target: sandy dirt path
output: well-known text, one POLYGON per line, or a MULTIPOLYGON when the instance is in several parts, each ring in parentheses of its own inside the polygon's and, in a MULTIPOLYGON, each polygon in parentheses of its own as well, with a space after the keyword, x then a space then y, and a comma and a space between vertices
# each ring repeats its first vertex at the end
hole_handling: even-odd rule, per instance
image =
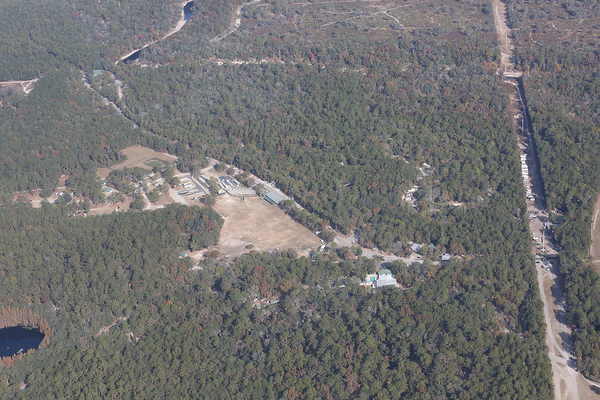
POLYGON ((548 347, 553 373, 553 382, 555 393, 555 399, 568 400, 580 399, 577 378, 578 374, 575 369, 576 361, 571 357, 572 345, 570 339, 570 330, 566 324, 566 314, 564 308, 564 299, 560 297, 553 298, 553 293, 562 294, 562 283, 558 271, 558 266, 553 263, 553 268, 548 271, 544 271, 540 264, 536 266, 540 293, 544 306, 544 315, 547 326, 546 343, 548 347))
POLYGON ((501 71, 506 77, 507 75, 514 76, 520 76, 520 73, 514 70, 514 63, 517 61, 514 53, 514 46, 512 42, 512 32, 508 24, 505 4, 499 0, 492 0, 493 13, 499 48, 501 52, 501 71))
POLYGON ((181 16, 176 25, 170 30, 161 38, 146 44, 140 48, 132 51, 124 55, 118 60, 114 63, 116 65, 121 61, 127 58, 136 52, 145 48, 151 45, 161 41, 171 36, 181 30, 186 23, 184 11, 184 7, 193 0, 186 0, 181 5, 181 16))
POLYGON ((241 14, 241 10, 246 6, 247 6, 258 2, 262 0, 254 0, 248 3, 245 3, 238 7, 236 11, 233 15, 231 21, 230 27, 226 31, 215 37, 209 40, 209 42, 214 42, 219 41, 230 35, 239 28, 241 24, 241 20, 240 16, 241 14))
MULTIPOLYGON (((576 362, 572 355, 571 333, 570 328, 567 324, 562 283, 558 270, 558 263, 553 263, 552 270, 544 271, 540 264, 536 265, 539 288, 544 307, 544 314, 546 326, 546 341, 549 351, 549 358, 552 365, 555 400, 575 400, 597 398, 587 383, 582 378, 576 368, 576 362)), ((531 133, 528 124, 528 111, 524 101, 519 82, 509 79, 504 82, 511 85, 509 92, 510 103, 509 107, 514 117, 521 121, 521 127, 515 124, 515 131, 518 141, 525 146, 524 154, 528 154, 528 166, 529 178, 525 180, 524 185, 531 190, 535 198, 535 202, 528 202, 528 212, 536 212, 540 215, 544 215, 545 195, 539 166, 536 162, 537 158, 532 143, 531 133)), ((507 21, 507 15, 504 3, 499 0, 492 0, 493 11, 499 49, 502 55, 500 73, 506 78, 517 78, 522 74, 515 69, 516 60, 512 40, 512 33, 507 21)), ((530 219, 530 229, 538 235, 540 227, 539 218, 530 219)), ((538 251, 537 247, 531 246, 534 253, 538 251)))
POLYGON ((593 215, 593 220, 591 226, 591 238, 592 240, 590 248, 589 254, 592 258, 596 266, 596 270, 600 275, 600 223, 598 223, 598 218, 600 214, 600 196, 596 202, 593 215))
POLYGON ((20 85, 23 92, 27 94, 31 92, 33 89, 33 85, 40 79, 38 78, 33 78, 35 79, 18 81, 12 80, 14 81, 8 81, 0 82, 0 87, 3 86, 18 86, 20 85))

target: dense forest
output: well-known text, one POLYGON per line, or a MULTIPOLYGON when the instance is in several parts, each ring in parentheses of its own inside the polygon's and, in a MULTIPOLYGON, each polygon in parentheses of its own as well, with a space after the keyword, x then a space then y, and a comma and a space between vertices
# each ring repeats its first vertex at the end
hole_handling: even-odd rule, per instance
MULTIPOLYGON (((207 40, 224 31, 239 3, 219 1, 195 2, 194 16, 182 32, 141 52, 140 63, 114 63, 114 57, 162 36, 179 16, 179 3, 122 1, 45 4, 46 21, 33 30, 39 14, 26 13, 37 3, 26 3, 12 14, 23 23, 11 33, 25 43, 47 30, 44 40, 10 50, 8 35, 0 50, 13 53, 25 65, 5 69, 6 79, 44 75, 30 94, 3 93, 0 117, 2 207, 0 211, 0 305, 26 307, 44 317, 54 330, 48 346, 28 355, 0 373, 7 397, 194 398, 284 397, 453 399, 508 398, 546 399, 552 397, 551 373, 544 343, 544 321, 530 250, 516 146, 501 77, 495 74, 499 59, 488 2, 458 2, 450 6, 429 0, 408 4, 402 14, 373 13, 362 5, 292 4, 282 0, 243 8, 244 27, 219 42, 207 40), (96 202, 102 199, 94 169, 120 161, 120 149, 135 143, 177 155, 184 171, 213 157, 274 182, 307 210, 302 212, 287 202, 290 214, 299 221, 347 233, 360 229, 360 245, 405 253, 409 241, 436 245, 436 254, 447 252, 460 256, 443 266, 430 260, 410 265, 397 262, 390 266, 404 287, 371 292, 357 284, 377 267, 372 259, 321 255, 314 261, 297 257, 294 251, 245 255, 235 260, 206 258, 199 264, 179 253, 199 250, 217 243, 222 219, 212 209, 173 205, 154 211, 132 211, 87 218, 69 216, 86 205, 64 201, 38 209, 12 200, 14 191, 56 188, 61 174, 69 175, 66 186, 96 202), (416 205, 403 200, 402 195, 416 184, 416 205), (95 90, 116 102, 121 112, 104 103, 95 90), (97 68, 111 71, 93 78, 89 71, 97 68), (124 97, 119 99, 115 78, 123 83, 124 97), (266 299, 270 304, 257 307, 256 299, 266 299), (325 21, 331 15, 345 19, 325 21)), ((111 173, 107 183, 126 191, 141 171, 124 170, 111 173)))
MULTIPOLYGON (((0 81, 28 79, 38 77, 56 68, 71 66, 78 68, 106 69, 114 65, 115 61, 132 49, 139 48, 164 36, 181 17, 181 0, 146 0, 142 2, 129 0, 108 0, 99 2, 87 0, 73 2, 62 0, 52 2, 37 0, 16 0, 0 4, 0 14, 5 23, 0 24, 0 81)), ((221 14, 230 15, 229 7, 221 7, 221 14)), ((219 26, 215 21, 215 28, 219 26)), ((221 25, 226 26, 228 21, 221 25)))
POLYGON ((133 129, 131 122, 119 117, 113 109, 101 103, 98 98, 93 96, 93 92, 83 88, 79 71, 70 71, 62 69, 48 74, 39 80, 34 91, 28 95, 14 94, 4 99, 0 114, 0 141, 2 148, 0 155, 0 193, 6 195, 13 192, 44 188, 51 189, 57 186, 59 177, 63 174, 73 175, 71 181, 74 188, 94 201, 98 201, 100 188, 95 183, 95 168, 119 161, 121 157, 119 150, 133 143, 139 142, 141 133, 133 129))
MULTIPOLYGON (((463 261, 457 259, 445 266, 418 272, 410 290, 391 289, 370 293, 356 283, 375 268, 372 260, 363 259, 334 263, 324 258, 314 263, 291 253, 247 255, 229 264, 206 259, 200 270, 190 270, 189 258, 177 259, 178 250, 213 244, 218 235, 220 218, 211 210, 173 206, 153 212, 115 214, 92 218, 64 218, 65 210, 53 205, 35 211, 27 205, 13 205, 2 215, 0 238, 3 270, 1 303, 17 305, 31 303, 55 327, 48 346, 30 354, 0 374, 9 384, 4 393, 49 398, 80 395, 101 397, 162 398, 233 397, 281 398, 287 396, 323 397, 430 398, 444 396, 449 399, 521 397, 547 399, 551 392, 548 367, 543 350, 543 317, 539 311, 539 300, 527 295, 536 282, 532 276, 521 275, 519 263, 529 263, 527 256, 485 257, 463 261), (258 309, 251 300, 262 296, 280 301, 258 309), (345 286, 335 285, 339 277, 347 277, 345 286), (18 385, 22 380, 27 387, 22 393, 18 385), (100 327, 114 325, 103 334, 100 327)), ((397 265, 399 275, 407 266, 397 265)))
POLYGON ((523 81, 532 120, 535 143, 540 161, 548 208, 555 209, 564 215, 564 222, 555 228, 555 236, 563 249, 561 256, 561 270, 564 275, 569 322, 574 326, 573 341, 580 368, 585 375, 596 380, 600 380, 600 361, 595 350, 600 344, 600 322, 597 318, 600 299, 599 279, 595 268, 589 260, 585 260, 590 249, 591 237, 590 229, 594 207, 600 193, 600 148, 599 81, 600 54, 596 48, 598 41, 593 39, 598 32, 589 26, 600 17, 598 5, 594 3, 564 3, 564 10, 548 5, 533 6, 529 4, 527 9, 521 2, 515 2, 510 13, 513 23, 533 27, 549 24, 576 26, 584 13, 589 17, 584 24, 580 25, 581 34, 572 34, 557 38, 557 29, 537 30, 532 39, 524 36, 517 37, 520 43, 519 68, 526 72, 523 81), (554 44, 540 46, 550 42, 554 44))
POLYGON ((391 249, 395 243, 413 240, 449 246, 454 238, 469 254, 488 251, 477 240, 493 245, 497 240, 487 240, 485 221, 476 235, 452 234, 457 225, 447 221, 478 213, 490 203, 517 194, 518 171, 507 155, 516 153, 516 147, 505 111, 506 100, 493 69, 485 70, 480 63, 494 63, 494 49, 489 45, 467 40, 431 47, 422 41, 401 41, 372 48, 370 57, 363 60, 369 74, 344 70, 344 60, 325 68, 314 65, 274 65, 217 67, 192 62, 180 67, 174 65, 141 71, 130 81, 125 114, 142 127, 162 136, 186 143, 190 148, 180 155, 208 154, 255 173, 264 179, 274 181, 308 210, 331 222, 333 227, 347 233, 357 228, 364 229, 363 244, 391 249), (402 193, 419 180, 424 188, 419 193, 419 213, 401 198, 402 193), (467 212, 449 205, 450 200, 464 204, 467 212), (431 166, 422 171, 417 170, 425 161, 431 166))

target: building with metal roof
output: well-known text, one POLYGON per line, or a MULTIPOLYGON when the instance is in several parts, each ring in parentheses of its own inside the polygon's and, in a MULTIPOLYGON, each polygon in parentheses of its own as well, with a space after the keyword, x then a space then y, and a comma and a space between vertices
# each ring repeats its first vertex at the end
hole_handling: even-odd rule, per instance
POLYGON ((376 282, 377 286, 377 288, 381 288, 385 286, 397 286, 397 282, 395 278, 393 276, 390 270, 386 269, 381 269, 378 274, 378 278, 376 282))
POLYGON ((269 203, 274 205, 278 205, 281 201, 287 200, 284 197, 274 192, 268 192, 263 195, 263 198, 269 203))

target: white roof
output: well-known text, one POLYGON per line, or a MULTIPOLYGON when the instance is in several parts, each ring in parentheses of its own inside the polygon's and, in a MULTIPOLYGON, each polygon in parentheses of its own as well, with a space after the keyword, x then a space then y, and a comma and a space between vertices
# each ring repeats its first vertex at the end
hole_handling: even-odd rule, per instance
POLYGON ((386 286, 397 286, 397 282, 395 278, 394 279, 392 275, 384 274, 383 275, 379 275, 379 279, 377 279, 377 288, 380 288, 386 286))

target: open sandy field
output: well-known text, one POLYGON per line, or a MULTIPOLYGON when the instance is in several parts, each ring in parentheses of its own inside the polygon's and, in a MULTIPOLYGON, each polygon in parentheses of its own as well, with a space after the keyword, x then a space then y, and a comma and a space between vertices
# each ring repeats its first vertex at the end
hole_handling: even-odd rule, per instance
POLYGON ((222 195, 214 207, 215 210, 225 217, 225 222, 221 232, 221 237, 218 243, 218 248, 222 255, 228 255, 236 256, 250 251, 244 247, 249 244, 254 244, 253 250, 260 251, 295 249, 299 255, 308 255, 309 250, 320 246, 320 239, 312 232, 292 219, 280 209, 261 200, 257 197, 248 197, 246 202, 241 198, 222 195))
POLYGON ((153 168, 145 164, 152 160, 157 160, 167 162, 172 162, 177 160, 177 157, 157 152, 153 150, 139 146, 133 146, 122 150, 121 153, 127 156, 127 160, 121 163, 115 165, 109 168, 101 168, 97 169, 97 175, 102 179, 106 178, 113 169, 131 168, 138 167, 144 168, 150 170, 153 168))
POLYGON ((96 215, 109 214, 116 211, 127 211, 130 209, 130 205, 133 199, 128 198, 122 202, 117 204, 113 203, 104 203, 93 206, 90 211, 88 215, 96 215))
MULTIPOLYGON (((13 201, 17 201, 17 199, 21 196, 30 202, 34 208, 39 208, 43 199, 40 196, 41 189, 40 189, 28 192, 15 193, 13 197, 13 201)), ((55 193, 59 193, 65 190, 65 183, 70 176, 64 175, 59 178, 59 182, 55 192, 49 197, 47 199, 48 202, 53 203, 60 197, 53 194, 55 193)))
POLYGON ((592 242, 590 248, 590 255, 594 261, 596 265, 597 272, 600 273, 600 221, 598 221, 600 213, 600 197, 596 203, 594 211, 592 223, 591 228, 591 236, 592 242))

